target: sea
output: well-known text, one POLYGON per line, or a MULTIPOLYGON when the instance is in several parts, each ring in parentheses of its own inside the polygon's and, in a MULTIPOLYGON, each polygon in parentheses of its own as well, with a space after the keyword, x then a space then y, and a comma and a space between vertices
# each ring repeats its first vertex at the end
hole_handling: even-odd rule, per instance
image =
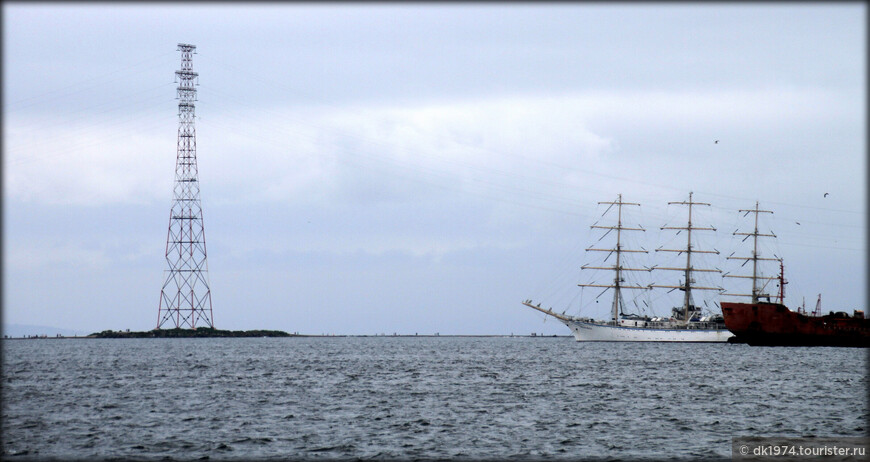
POLYGON ((731 459, 733 437, 860 437, 868 435, 868 350, 851 348, 755 347, 728 344, 578 343, 571 337, 433 337, 374 336, 344 337, 138 339, 15 339, 2 342, 2 455, 4 460, 202 460, 324 460, 370 459, 393 460, 636 460, 731 459))

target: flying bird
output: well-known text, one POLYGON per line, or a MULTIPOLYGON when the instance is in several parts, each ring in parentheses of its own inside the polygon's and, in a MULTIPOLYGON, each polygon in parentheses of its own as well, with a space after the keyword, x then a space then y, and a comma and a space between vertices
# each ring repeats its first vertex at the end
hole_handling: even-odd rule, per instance
POLYGON ((717 140, 714 141, 714 144, 718 144, 719 142, 718 138, 717 140))
POLYGON ((800 223, 796 221, 795 223, 798 225, 800 225, 800 223))
POLYGON ((827 193, 824 193, 823 197, 826 197, 830 194, 826 192, 827 193))

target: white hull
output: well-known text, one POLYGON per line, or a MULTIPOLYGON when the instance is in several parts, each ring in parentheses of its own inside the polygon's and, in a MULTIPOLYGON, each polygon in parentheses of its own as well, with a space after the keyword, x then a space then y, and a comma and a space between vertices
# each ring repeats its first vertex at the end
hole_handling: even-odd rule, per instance
POLYGON ((562 321, 571 329, 576 341, 609 341, 632 342, 725 342, 734 335, 727 329, 665 329, 641 327, 614 326, 574 320, 562 321))

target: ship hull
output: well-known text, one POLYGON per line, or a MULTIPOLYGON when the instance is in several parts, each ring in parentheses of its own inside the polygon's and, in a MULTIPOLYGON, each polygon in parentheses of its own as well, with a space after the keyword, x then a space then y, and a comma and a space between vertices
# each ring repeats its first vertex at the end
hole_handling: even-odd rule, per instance
POLYGON ((726 325, 731 332, 735 334, 733 341, 756 346, 827 346, 870 347, 870 319, 831 315, 814 317, 791 311, 782 304, 762 302, 756 303, 743 303, 721 302, 722 310, 726 325))
POLYGON ((571 330, 576 340, 582 342, 610 341, 623 342, 678 342, 701 343, 725 343, 733 334, 726 329, 692 329, 670 328, 664 329, 605 325, 597 323, 571 320, 572 321, 563 321, 571 330))

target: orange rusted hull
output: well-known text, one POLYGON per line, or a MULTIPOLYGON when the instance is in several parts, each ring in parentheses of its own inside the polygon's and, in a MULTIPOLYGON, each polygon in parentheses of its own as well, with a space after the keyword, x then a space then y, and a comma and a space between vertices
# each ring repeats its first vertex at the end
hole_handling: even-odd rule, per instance
POLYGON ((851 317, 844 313, 840 313, 814 317, 791 311, 782 304, 765 302, 745 303, 720 302, 726 326, 735 336, 731 342, 763 346, 833 346, 870 347, 870 320, 862 317, 851 317))

